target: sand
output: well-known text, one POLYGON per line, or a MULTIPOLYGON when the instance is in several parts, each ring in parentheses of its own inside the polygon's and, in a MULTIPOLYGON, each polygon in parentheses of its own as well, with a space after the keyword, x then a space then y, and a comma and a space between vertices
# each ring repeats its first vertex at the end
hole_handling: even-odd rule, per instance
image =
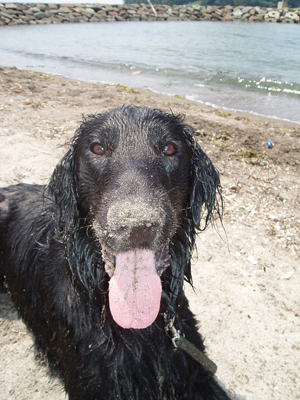
MULTIPOLYGON (((201 333, 205 336, 208 354, 218 366, 217 378, 240 399, 255 400, 259 399, 270 400, 300 399, 300 259, 299 235, 300 209, 299 173, 300 169, 300 124, 207 107, 200 103, 131 88, 72 81, 61 77, 3 67, 0 71, 0 186, 20 183, 47 183, 55 165, 68 148, 69 141, 84 115, 104 112, 121 105, 143 105, 185 115, 187 123, 193 127, 202 146, 220 172, 225 204, 223 224, 217 222, 198 236, 193 265, 195 292, 186 287, 191 306, 198 319, 201 333), (276 146, 268 150, 267 141, 270 137, 276 146)), ((66 399, 59 380, 49 378, 43 359, 35 357, 31 338, 11 303, 7 294, 2 292, 0 299, 0 399, 41 400, 66 399)))

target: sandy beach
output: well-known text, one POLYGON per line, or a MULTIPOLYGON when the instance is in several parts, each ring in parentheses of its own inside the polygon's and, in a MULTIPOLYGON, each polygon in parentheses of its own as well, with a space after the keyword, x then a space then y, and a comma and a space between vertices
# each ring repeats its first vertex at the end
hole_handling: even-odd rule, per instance
MULTIPOLYGON (((185 120, 194 130, 201 145, 219 171, 223 188, 225 206, 222 224, 218 222, 199 235, 193 265, 194 291, 187 287, 186 291, 192 308, 198 319, 201 333, 205 336, 208 355, 218 366, 217 378, 235 395, 234 399, 293 400, 300 399, 300 224, 300 124, 214 108, 181 98, 164 96, 150 91, 133 89, 120 85, 103 85, 69 80, 63 77, 0 67, 0 187, 22 182, 46 184, 55 165, 66 151, 70 140, 84 115, 100 113, 122 105, 141 105, 185 115, 185 120), (267 143, 270 138, 275 145, 269 150, 267 143)), ((0 400, 60 400, 66 398, 60 382, 48 375, 44 359, 35 355, 31 337, 6 294, 2 292, 0 298, 0 400)))

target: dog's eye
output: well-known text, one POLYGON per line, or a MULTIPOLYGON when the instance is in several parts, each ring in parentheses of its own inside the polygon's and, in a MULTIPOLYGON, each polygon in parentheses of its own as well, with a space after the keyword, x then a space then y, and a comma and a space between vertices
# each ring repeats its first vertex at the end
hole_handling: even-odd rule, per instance
POLYGON ((105 151, 104 147, 99 144, 100 143, 96 143, 92 145, 91 150, 94 154, 98 155, 102 155, 106 152, 105 151))
POLYGON ((163 150, 163 154, 167 156, 171 156, 176 154, 177 153, 177 149, 174 144, 170 143, 169 143, 167 144, 166 144, 163 150))

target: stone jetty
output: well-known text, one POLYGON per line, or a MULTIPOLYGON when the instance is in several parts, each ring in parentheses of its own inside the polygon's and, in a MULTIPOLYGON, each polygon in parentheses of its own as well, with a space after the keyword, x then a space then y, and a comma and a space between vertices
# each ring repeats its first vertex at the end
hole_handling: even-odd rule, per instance
POLYGON ((300 24, 300 8, 296 9, 286 8, 281 9, 258 7, 250 7, 240 6, 234 7, 229 5, 224 7, 214 6, 205 6, 195 5, 191 6, 183 5, 176 6, 160 5, 154 5, 154 10, 147 4, 110 5, 96 4, 80 4, 22 3, 0 3, 0 26, 22 25, 27 24, 31 25, 42 24, 95 22, 134 21, 237 21, 281 23, 296 23, 300 24))

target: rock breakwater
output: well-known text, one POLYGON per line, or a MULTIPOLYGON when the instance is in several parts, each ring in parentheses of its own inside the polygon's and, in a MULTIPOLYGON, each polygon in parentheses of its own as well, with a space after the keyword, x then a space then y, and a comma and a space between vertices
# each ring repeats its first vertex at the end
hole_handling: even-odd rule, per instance
POLYGON ((113 5, 91 4, 59 4, 45 3, 41 4, 37 3, 0 3, 0 26, 11 25, 70 23, 93 22, 132 21, 183 21, 187 20, 194 21, 238 21, 261 22, 294 23, 300 23, 300 8, 296 9, 287 8, 281 9, 258 7, 248 7, 242 6, 234 7, 229 5, 224 7, 216 6, 205 6, 195 5, 191 6, 183 5, 176 6, 160 5, 154 5, 155 13, 149 5, 143 4, 113 5))

